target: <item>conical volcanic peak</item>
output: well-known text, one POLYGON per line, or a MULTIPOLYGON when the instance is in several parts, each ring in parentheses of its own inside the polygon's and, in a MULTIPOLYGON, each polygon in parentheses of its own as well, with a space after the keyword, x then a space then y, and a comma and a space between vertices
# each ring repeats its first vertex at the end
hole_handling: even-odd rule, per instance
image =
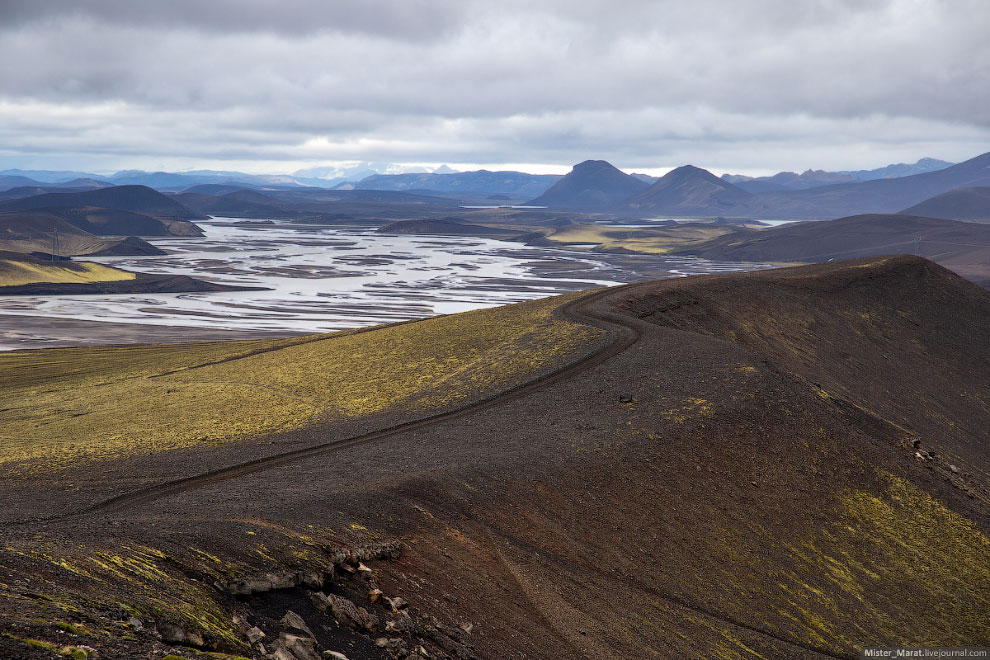
POLYGON ((625 174, 606 161, 598 160, 588 160, 574 166, 571 172, 555 184, 541 196, 531 201, 531 204, 551 207, 581 209, 603 209, 619 203, 645 190, 648 184, 630 175, 625 174))
POLYGON ((635 213, 662 213, 674 215, 700 215, 707 216, 722 215, 737 203, 749 198, 751 194, 729 182, 719 178, 708 171, 691 165, 686 165, 673 170, 625 204, 625 210, 635 213))

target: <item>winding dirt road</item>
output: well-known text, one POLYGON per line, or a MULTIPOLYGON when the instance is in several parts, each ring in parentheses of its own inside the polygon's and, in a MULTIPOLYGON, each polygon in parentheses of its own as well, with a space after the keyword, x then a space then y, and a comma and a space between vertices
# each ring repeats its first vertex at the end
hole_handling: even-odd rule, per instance
POLYGON ((333 452, 389 438, 399 434, 424 428, 452 419, 498 406, 584 372, 623 352, 639 340, 642 332, 633 320, 597 308, 599 303, 617 292, 644 285, 630 284, 595 291, 561 306, 558 311, 565 319, 601 328, 607 332, 606 343, 590 354, 555 371, 490 397, 459 408, 352 437, 311 446, 231 465, 199 474, 162 483, 126 493, 92 504, 81 509, 52 516, 25 519, 9 522, 4 526, 12 526, 74 519, 123 510, 176 494, 269 469, 316 455, 333 452))

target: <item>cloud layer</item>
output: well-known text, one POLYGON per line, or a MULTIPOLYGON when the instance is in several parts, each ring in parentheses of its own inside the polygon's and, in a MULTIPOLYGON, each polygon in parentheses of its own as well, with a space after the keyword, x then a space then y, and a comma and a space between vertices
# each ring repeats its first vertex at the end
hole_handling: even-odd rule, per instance
POLYGON ((0 67, 0 162, 102 163, 104 167, 211 166, 258 163, 286 171, 299 166, 350 160, 393 162, 518 163, 562 167, 587 158, 605 158, 626 169, 666 168, 689 162, 719 170, 774 171, 781 169, 869 167, 929 155, 958 161, 990 149, 990 15, 984 0, 865 0, 640 2, 633 0, 542 2, 536 8, 520 2, 382 0, 378 2, 301 0, 279 3, 240 1, 140 3, 8 0, 0 5, 0 61, 17 64, 0 67))

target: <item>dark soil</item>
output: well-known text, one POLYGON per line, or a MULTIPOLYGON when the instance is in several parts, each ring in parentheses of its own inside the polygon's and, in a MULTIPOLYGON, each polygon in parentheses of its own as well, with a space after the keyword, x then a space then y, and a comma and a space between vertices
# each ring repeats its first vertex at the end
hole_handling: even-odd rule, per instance
MULTIPOLYGON (((401 555, 366 560, 376 586, 407 601, 415 631, 400 635, 410 650, 419 643, 434 657, 535 658, 757 657, 772 658, 856 657, 862 645, 980 645, 990 632, 990 581, 966 548, 944 554, 973 529, 988 534, 987 455, 990 294, 923 259, 900 257, 723 276, 709 276, 620 287, 574 308, 573 313, 610 328, 615 339, 634 340, 625 350, 498 401, 331 452, 316 452, 223 480, 209 480, 80 517, 4 527, 7 550, 0 552, 0 582, 10 596, 0 599, 1 628, 23 638, 21 626, 53 616, 43 594, 92 603, 138 598, 129 582, 90 583, 86 578, 11 550, 45 545, 54 556, 73 557, 94 548, 158 547, 179 585, 198 585, 230 615, 245 617, 276 639, 285 609, 304 616, 322 649, 347 644, 354 658, 390 657, 368 633, 351 633, 306 606, 315 587, 276 590, 265 596, 233 599, 217 568, 197 551, 257 572, 334 563, 339 570, 322 588, 389 617, 399 616, 367 603, 355 559, 334 562, 370 542, 400 541, 401 555), (938 503, 910 507, 889 492, 891 480, 938 503), (901 543, 886 542, 886 502, 893 520, 906 520, 901 543), (918 458, 913 440, 937 455, 918 458)), ((175 452, 42 479, 9 477, 3 488, 32 511, 80 479, 99 492, 127 492, 156 473, 174 480, 201 472, 205 463, 241 463, 263 450, 248 443, 202 452, 175 452)), ((90 638, 107 658, 152 657, 167 646, 152 636, 90 638)), ((302 448, 360 432, 318 427, 292 437, 302 448)), ((91 605, 78 614, 60 613, 109 629, 114 616, 91 605)), ((380 428, 406 421, 402 410, 361 423, 380 428)), ((0 647, 14 657, 32 657, 24 646, 4 638, 0 647)), ((55 635, 41 625, 32 635, 55 635)))

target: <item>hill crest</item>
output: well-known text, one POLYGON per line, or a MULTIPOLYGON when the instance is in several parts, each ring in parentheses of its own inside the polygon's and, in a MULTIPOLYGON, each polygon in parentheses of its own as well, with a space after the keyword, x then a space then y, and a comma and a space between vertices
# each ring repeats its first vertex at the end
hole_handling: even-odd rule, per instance
POLYGON ((604 160, 588 160, 574 166, 571 171, 540 196, 532 200, 527 204, 551 207, 578 209, 596 209, 610 207, 627 199, 648 188, 649 184, 631 175, 625 174, 604 160))
POLYGON ((674 169, 645 190, 622 205, 624 211, 635 214, 656 213, 675 215, 700 215, 704 216, 725 215, 739 202, 749 199, 752 195, 735 185, 716 176, 707 170, 690 165, 686 165, 674 169))

